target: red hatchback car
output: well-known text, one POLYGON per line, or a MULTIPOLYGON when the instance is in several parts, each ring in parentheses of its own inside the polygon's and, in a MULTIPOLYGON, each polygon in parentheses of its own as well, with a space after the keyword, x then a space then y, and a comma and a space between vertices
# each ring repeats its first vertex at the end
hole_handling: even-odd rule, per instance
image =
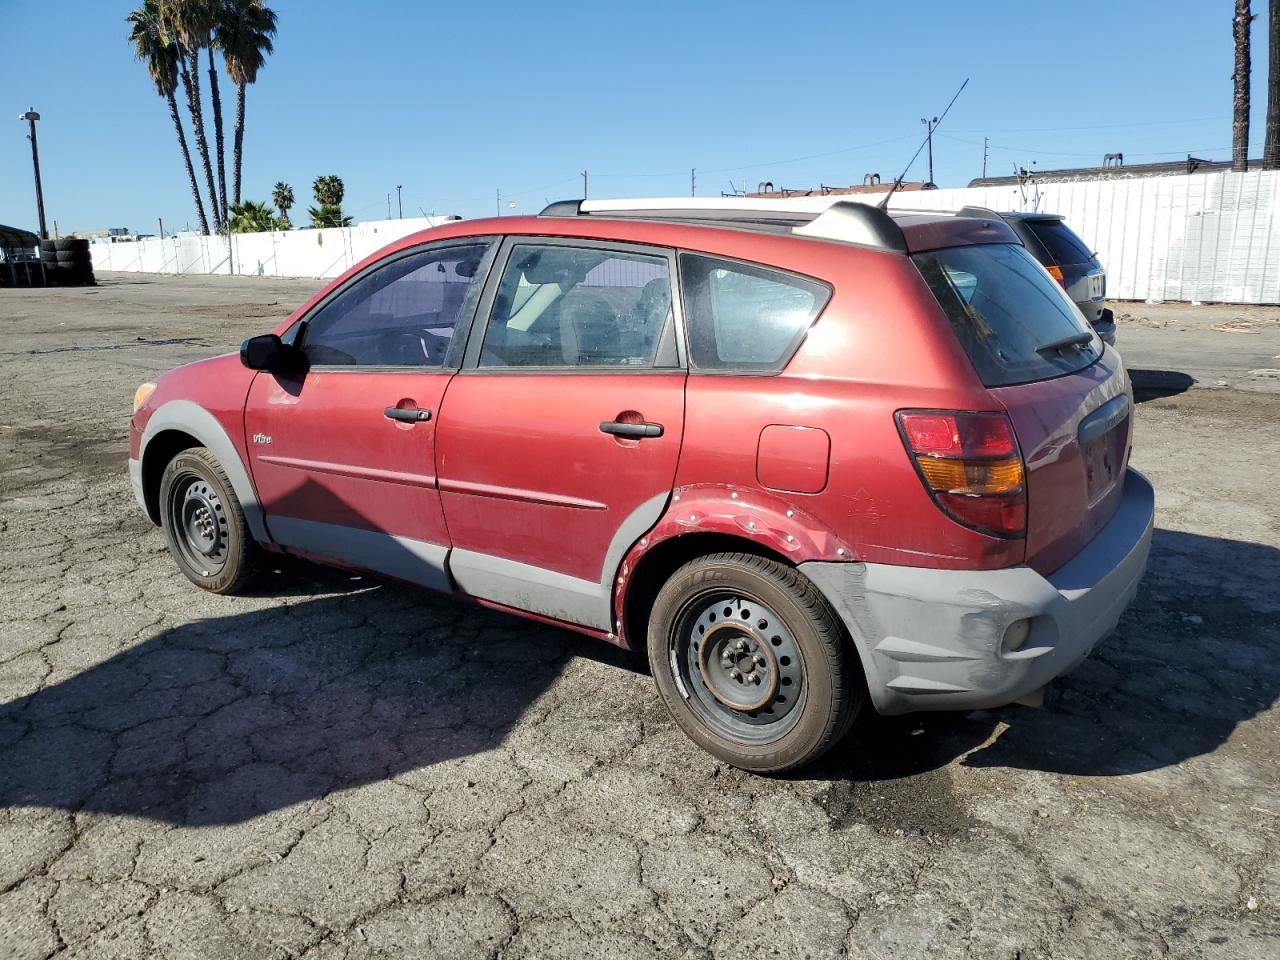
POLYGON ((649 200, 559 202, 535 217, 454 222, 395 242, 329 285, 271 333, 247 339, 240 353, 188 365, 139 388, 131 425, 130 472, 138 499, 187 577, 204 589, 228 594, 248 585, 267 549, 410 581, 647 652, 659 693, 679 725, 706 750, 747 770, 778 771, 808 763, 839 739, 868 700, 881 713, 990 707, 1034 698, 1113 629, 1145 570, 1153 522, 1153 489, 1130 468, 1132 393, 1119 356, 1102 343, 1058 285, 1001 220, 884 212, 867 205, 649 200))

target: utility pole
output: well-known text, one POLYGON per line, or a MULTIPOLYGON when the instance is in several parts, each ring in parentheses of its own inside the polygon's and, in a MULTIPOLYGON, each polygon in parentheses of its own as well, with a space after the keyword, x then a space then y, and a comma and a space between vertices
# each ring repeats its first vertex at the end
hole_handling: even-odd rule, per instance
POLYGON ((165 237, 165 235, 162 218, 158 217, 159 236, 162 241, 165 237))
POLYGON ((391 201, 390 194, 388 191, 387 198, 387 210, 388 208, 387 220, 391 219, 391 201))
POLYGON ((583 181, 583 199, 588 198, 588 171, 584 169, 581 173, 583 181))
POLYGON ((48 239, 43 199, 37 140, 36 123, 40 118, 40 114, 31 109, 18 118, 28 121, 30 130, 28 138, 31 140, 38 215, 41 239, 48 239))
POLYGON ((984 137, 984 150, 983 154, 982 177, 985 178, 987 170, 988 148, 989 137, 984 137))
POLYGON ((402 185, 397 184, 396 188, 397 196, 398 218, 403 219, 402 195, 401 197, 402 185))
POLYGON ((501 217, 501 196, 500 189, 496 189, 496 204, 497 216, 501 217))
POLYGON ((691 168, 691 192, 690 196, 692 197, 696 196, 696 168, 691 168))
POLYGON ((933 172, 932 135, 935 126, 938 122, 938 117, 934 117, 931 119, 923 118, 919 121, 927 127, 928 161, 928 183, 934 183, 933 172))

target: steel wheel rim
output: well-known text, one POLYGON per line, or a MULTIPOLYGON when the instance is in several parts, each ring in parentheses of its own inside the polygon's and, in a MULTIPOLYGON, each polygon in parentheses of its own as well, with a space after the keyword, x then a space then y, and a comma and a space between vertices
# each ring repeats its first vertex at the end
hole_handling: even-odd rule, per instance
POLYGON ((757 598, 740 592, 719 591, 698 595, 685 604, 677 618, 669 643, 669 661, 681 695, 698 718, 716 734, 738 742, 765 743, 781 737, 798 722, 806 690, 804 664, 795 638, 780 616, 757 598))
POLYGON ((171 488, 168 507, 170 526, 182 557, 190 567, 205 577, 216 576, 226 565, 229 543, 229 529, 223 504, 216 490, 203 478, 195 474, 184 474, 177 479, 171 488))

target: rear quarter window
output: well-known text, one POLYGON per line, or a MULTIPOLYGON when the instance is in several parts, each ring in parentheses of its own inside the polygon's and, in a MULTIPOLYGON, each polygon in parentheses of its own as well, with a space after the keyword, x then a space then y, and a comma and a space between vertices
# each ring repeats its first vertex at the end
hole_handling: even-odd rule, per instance
POLYGON ((985 386, 992 387, 1027 383, 1075 372, 1092 364, 1101 354, 1101 342, 1063 290, 1022 245, 1002 243, 946 248, 913 255, 912 259, 950 321, 953 330, 985 386), (1051 345, 1075 338, 1081 342, 1054 349, 1051 345))
POLYGON ((1062 220, 1029 220, 1027 225, 1041 242, 1058 264, 1071 265, 1090 262, 1093 258, 1093 253, 1062 220))
POLYGON ((791 359, 807 331, 828 301, 831 290, 814 280, 781 271, 704 255, 681 253, 680 262, 682 296, 688 331, 691 366, 702 370, 770 373, 780 371, 791 359))

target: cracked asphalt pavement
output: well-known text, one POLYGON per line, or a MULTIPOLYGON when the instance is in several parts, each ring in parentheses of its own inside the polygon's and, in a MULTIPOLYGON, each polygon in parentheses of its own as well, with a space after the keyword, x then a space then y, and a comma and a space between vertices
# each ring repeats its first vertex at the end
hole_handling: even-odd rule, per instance
POLYGON ((789 779, 762 779, 719 764, 687 742, 661 708, 642 660, 585 639, 403 587, 287 561, 254 596, 224 599, 197 592, 169 561, 159 533, 137 512, 126 475, 126 426, 133 387, 162 369, 224 351, 272 325, 319 285, 316 281, 114 275, 97 287, 0 293, 0 957, 320 958, 983 958, 1280 957, 1280 502, 1280 396, 1196 388, 1139 405, 1134 459, 1157 487, 1159 519, 1147 580, 1114 637, 1051 691, 1048 707, 865 720, 823 764, 789 779))

